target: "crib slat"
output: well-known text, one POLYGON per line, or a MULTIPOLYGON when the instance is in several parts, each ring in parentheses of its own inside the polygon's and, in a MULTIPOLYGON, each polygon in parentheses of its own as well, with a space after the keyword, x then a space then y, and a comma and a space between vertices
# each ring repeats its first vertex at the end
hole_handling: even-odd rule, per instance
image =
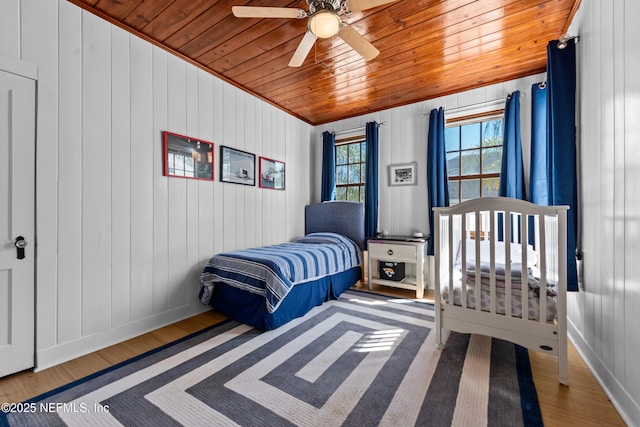
POLYGON ((497 308, 496 276, 495 269, 496 263, 495 242, 497 233, 496 232, 496 221, 492 220, 492 219, 496 218, 496 214, 494 210, 490 210, 488 213, 489 217, 488 220, 490 229, 489 233, 490 251, 490 312, 495 315, 497 308))
POLYGON ((481 270, 480 266, 481 262, 481 251, 480 246, 481 240, 481 228, 480 223, 481 211, 475 211, 475 237, 474 241, 475 261, 475 284, 474 288, 475 302, 475 309, 480 312, 481 308, 481 270))
POLYGON ((522 318, 523 319, 529 319, 529 303, 528 298, 529 294, 528 275, 528 223, 526 214, 521 214, 519 217, 519 222, 521 225, 521 233, 520 231, 521 239, 521 279, 520 277, 521 285, 522 318))
POLYGON ((467 241, 467 229, 466 225, 467 219, 467 214, 460 215, 461 226, 460 224, 461 234, 461 274, 462 272, 461 281, 461 286, 460 290, 461 294, 461 307, 468 307, 467 300, 467 289, 466 285, 467 281, 467 273, 465 268, 467 261, 466 257, 467 251, 466 245, 467 241))
POLYGON ((448 233, 446 239, 447 239, 448 257, 448 283, 449 291, 448 295, 449 299, 448 301, 452 306, 454 303, 454 288, 453 283, 454 279, 453 270, 454 270, 453 245, 453 241, 454 215, 448 213, 447 217, 449 221, 448 233))
POLYGON ((544 215, 538 215, 538 233, 539 243, 537 247, 538 253, 539 254, 538 265, 540 271, 539 286, 539 321, 545 323, 547 318, 547 305, 546 301, 547 289, 547 256, 546 251, 547 247, 546 232, 546 219, 544 215))
POLYGON ((511 233, 512 221, 511 211, 504 211, 504 221, 503 219, 504 228, 503 232, 505 247, 505 302, 505 316, 512 317, 512 291, 511 268, 511 247, 510 243, 512 239, 511 233))

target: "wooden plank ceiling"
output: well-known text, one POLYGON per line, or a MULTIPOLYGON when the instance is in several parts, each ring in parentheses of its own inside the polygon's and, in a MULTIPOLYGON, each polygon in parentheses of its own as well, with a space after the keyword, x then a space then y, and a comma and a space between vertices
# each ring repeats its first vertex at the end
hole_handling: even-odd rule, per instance
POLYGON ((300 68, 289 67, 288 63, 307 29, 307 19, 263 19, 234 17, 230 8, 235 5, 291 7, 309 10, 304 0, 70 0, 73 3, 191 62, 238 87, 267 101, 313 125, 321 124, 534 74, 546 70, 546 43, 563 35, 581 0, 402 0, 361 12, 352 12, 341 17, 377 48, 381 54, 367 63, 338 37, 319 39, 300 68))

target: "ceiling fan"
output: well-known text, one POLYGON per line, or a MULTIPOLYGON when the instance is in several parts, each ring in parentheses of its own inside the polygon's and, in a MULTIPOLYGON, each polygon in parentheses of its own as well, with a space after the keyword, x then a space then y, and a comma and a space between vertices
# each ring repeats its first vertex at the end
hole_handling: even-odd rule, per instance
POLYGON ((232 6, 233 15, 240 18, 294 18, 299 19, 308 18, 307 31, 297 48, 288 65, 292 67, 298 67, 302 65, 317 38, 328 38, 337 35, 342 39, 367 61, 376 57, 380 53, 375 47, 352 27, 341 20, 340 16, 352 12, 359 12, 375 7, 394 2, 399 0, 306 0, 309 12, 299 8, 244 6, 232 6))

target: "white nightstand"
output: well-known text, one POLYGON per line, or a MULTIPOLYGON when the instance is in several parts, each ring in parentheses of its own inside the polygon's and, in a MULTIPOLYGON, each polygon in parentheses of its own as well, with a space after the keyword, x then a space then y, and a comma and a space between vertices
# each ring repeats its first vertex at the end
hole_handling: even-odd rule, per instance
POLYGON ((416 238, 409 236, 387 236, 368 239, 368 284, 369 290, 372 290, 372 285, 376 284, 413 290, 416 290, 416 298, 423 298, 424 294, 424 290, 428 288, 426 276, 426 247, 427 240, 424 238, 416 238), (405 263, 405 276, 401 281, 386 280, 380 277, 379 270, 379 262, 397 262, 405 263), (413 265, 413 272, 409 265, 413 265))

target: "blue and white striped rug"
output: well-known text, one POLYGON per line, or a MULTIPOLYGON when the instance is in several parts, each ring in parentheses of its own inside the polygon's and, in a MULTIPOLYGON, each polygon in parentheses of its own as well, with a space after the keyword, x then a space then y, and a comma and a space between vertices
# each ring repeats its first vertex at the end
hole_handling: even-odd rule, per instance
POLYGON ((527 350, 509 343, 485 337, 450 333, 444 350, 437 350, 433 328, 433 306, 408 300, 398 300, 362 292, 348 291, 339 299, 315 308, 305 316, 270 332, 261 332, 234 321, 227 321, 174 343, 23 403, 20 413, 0 413, 0 425, 49 426, 53 425, 196 426, 410 426, 528 426, 543 425, 532 379, 527 350))

